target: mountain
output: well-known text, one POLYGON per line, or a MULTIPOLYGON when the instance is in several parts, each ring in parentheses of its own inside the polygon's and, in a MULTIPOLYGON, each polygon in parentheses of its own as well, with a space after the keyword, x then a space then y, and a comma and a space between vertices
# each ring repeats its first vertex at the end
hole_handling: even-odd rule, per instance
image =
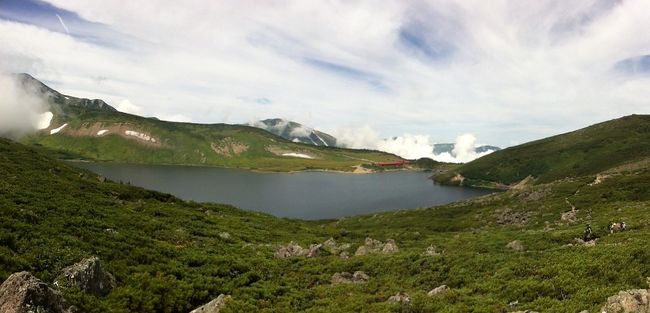
MULTIPOLYGON (((599 173, 531 185, 449 205, 319 221, 282 219, 221 204, 187 202, 169 195, 107 181, 90 172, 79 170, 41 153, 37 149, 0 138, 0 283, 16 272, 28 271, 52 287, 66 267, 92 256, 100 258, 103 268, 114 276, 116 287, 103 297, 72 288, 58 287, 67 301, 81 312, 188 312, 224 294, 232 296, 220 312, 504 312, 521 311, 556 312, 614 312, 604 305, 620 301, 619 291, 647 289, 646 277, 650 275, 650 253, 646 246, 650 232, 648 208, 650 201, 650 162, 621 167, 616 160, 604 165, 599 159, 585 159, 584 166, 609 168, 599 173), (606 229, 611 221, 626 221, 629 230, 611 234, 606 229), (585 244, 580 239, 588 222, 599 239, 585 244), (312 251, 311 256, 280 257, 303 251, 297 245, 312 251), (409 303, 390 302, 397 293, 410 299, 409 303)), ((600 144, 585 136, 575 139, 583 142, 582 149, 595 149, 600 144)), ((615 146, 629 152, 637 142, 631 139, 615 146)), ((628 306, 645 298, 629 296, 628 306)), ((21 290, 0 288, 9 294, 21 290)))
POLYGON ((544 183, 567 177, 575 177, 595 174, 614 166, 618 166, 646 160, 650 155, 650 115, 633 115, 597 124, 575 131, 527 143, 495 152, 461 166, 447 173, 438 176, 436 180, 440 182, 459 182, 458 178, 462 177, 465 184, 476 185, 496 184, 511 185, 523 180, 530 176, 538 183, 544 183))
POLYGON ((266 130, 276 135, 293 142, 313 145, 318 146, 326 146, 335 147, 337 142, 336 138, 328 134, 303 125, 299 123, 277 118, 272 119, 267 119, 255 122, 250 125, 256 127, 266 130))
POLYGON ((51 104, 51 109, 58 114, 66 114, 68 110, 67 109, 71 107, 92 109, 103 110, 113 112, 117 112, 117 110, 102 100, 98 99, 94 99, 78 98, 62 94, 46 85, 28 74, 25 73, 15 74, 16 80, 27 90, 35 91, 45 96, 51 104))
MULTIPOLYGON (((437 155, 443 153, 447 153, 451 154, 454 148, 455 144, 451 143, 440 143, 438 144, 434 144, 434 148, 433 153, 437 155)), ((475 152, 481 154, 479 153, 484 153, 490 151, 497 151, 502 149, 500 148, 495 146, 487 145, 484 145, 476 147, 475 152)))
MULTIPOLYGON (((24 143, 30 144, 55 153, 58 157, 104 161, 155 164, 177 164, 200 165, 273 171, 289 171, 314 169, 352 171, 361 164, 401 160, 397 156, 379 151, 346 149, 295 143, 255 127, 224 124, 202 124, 169 122, 119 112, 101 100, 80 99, 60 94, 28 75, 20 75, 23 84, 32 86, 47 97, 53 117, 48 127, 23 139, 24 143)), ((325 134, 313 132, 318 136, 330 139, 325 134)))

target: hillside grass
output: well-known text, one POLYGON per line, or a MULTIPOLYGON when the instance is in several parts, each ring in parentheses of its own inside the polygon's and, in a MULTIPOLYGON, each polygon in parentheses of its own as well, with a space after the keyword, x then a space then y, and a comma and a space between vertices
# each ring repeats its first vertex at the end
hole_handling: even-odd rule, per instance
POLYGON ((577 177, 596 174, 614 166, 637 161, 650 156, 650 115, 632 115, 621 118, 597 124, 575 131, 535 141, 495 152, 463 165, 455 170, 437 176, 436 180, 443 183, 450 183, 452 177, 459 173, 466 178, 464 185, 481 186, 487 186, 497 184, 512 185, 530 176, 535 178, 536 183, 547 183, 567 177, 577 177))
POLYGON ((27 137, 21 142, 39 147, 45 152, 50 151, 51 155, 61 157, 78 158, 97 161, 148 164, 162 164, 195 165, 250 169, 266 171, 295 171, 316 169, 342 171, 353 171, 355 166, 376 162, 400 160, 398 156, 378 151, 323 147, 291 142, 261 129, 240 125, 218 124, 198 124, 169 122, 122 113, 78 107, 65 107, 65 112, 54 117, 51 127, 68 124, 61 132, 51 135, 46 131, 27 137), (135 131, 146 133, 156 138, 160 144, 154 145, 113 133, 99 137, 94 134, 80 136, 77 131, 86 129, 99 124, 102 128, 123 125, 135 131), (246 146, 246 151, 239 154, 224 155, 216 153, 210 144, 231 140, 246 146), (284 151, 312 155, 314 159, 309 159, 277 155, 269 151, 269 147, 284 151))
POLYGON ((23 145, 0 139, 0 237, 0 281, 15 271, 27 270, 50 284, 63 268, 91 255, 98 255, 117 279, 118 286, 106 298, 98 298, 73 290, 65 290, 66 298, 85 312, 187 312, 225 292, 234 298, 222 312, 503 312, 529 309, 544 312, 596 312, 607 298, 620 290, 646 287, 645 277, 650 276, 650 251, 646 242, 650 232, 650 172, 647 167, 613 173, 600 184, 590 186, 594 176, 573 178, 492 195, 439 207, 360 216, 337 220, 307 221, 284 219, 217 204, 186 202, 165 194, 98 180, 95 174, 70 167, 23 145), (395 239, 400 248, 397 254, 360 256, 347 259, 327 255, 316 258, 277 259, 273 257, 274 246, 294 241, 304 246, 334 237, 339 243, 352 243, 352 254, 367 236, 380 240, 395 239), (334 272, 363 270, 371 277, 369 284, 331 285, 329 279, 334 272), (601 237, 595 247, 566 246, 582 234, 585 223, 590 223, 601 237), (506 209, 512 214, 528 217, 525 223, 497 224, 497 216, 506 209), (407 292, 413 298, 412 305, 391 305, 385 300, 399 291, 407 292), (626 221, 630 231, 607 236, 606 227, 610 221, 626 221), (559 215, 569 209, 566 198, 578 209, 576 222, 561 221, 559 215), (427 297, 426 292, 442 284, 450 286, 452 291, 437 297, 427 297), (523 243, 525 252, 513 252, 505 244, 516 239, 523 243), (423 253, 428 246, 435 246, 440 255, 427 257, 423 253), (508 307, 511 301, 519 301, 519 307, 508 307), (228 231, 230 239, 219 235, 228 231))

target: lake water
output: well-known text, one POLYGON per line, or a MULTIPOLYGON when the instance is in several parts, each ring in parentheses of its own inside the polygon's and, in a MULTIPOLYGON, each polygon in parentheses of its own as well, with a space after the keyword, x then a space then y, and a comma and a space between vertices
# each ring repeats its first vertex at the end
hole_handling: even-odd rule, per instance
POLYGON ((72 165, 90 170, 115 181, 129 182, 133 185, 168 193, 183 199, 201 202, 214 202, 230 204, 243 209, 269 213, 276 216, 306 219, 316 219, 333 218, 367 213, 433 206, 487 194, 487 190, 435 185, 429 178, 429 173, 404 171, 369 174, 351 174, 320 172, 278 173, 262 173, 243 170, 202 167, 121 164, 109 163, 76 163, 72 165))

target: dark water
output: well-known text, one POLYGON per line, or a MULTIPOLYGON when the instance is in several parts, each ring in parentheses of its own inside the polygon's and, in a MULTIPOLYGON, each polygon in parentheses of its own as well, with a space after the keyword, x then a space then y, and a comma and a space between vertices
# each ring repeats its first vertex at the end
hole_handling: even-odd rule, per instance
POLYGON ((172 194, 183 199, 201 202, 214 202, 230 204, 240 208, 269 213, 276 216, 309 219, 336 218, 345 216, 384 211, 432 206, 483 195, 490 192, 485 190, 434 185, 428 173, 416 172, 393 172, 361 175, 319 172, 281 173, 261 173, 242 170, 201 167, 141 165, 106 163, 72 163, 73 165, 93 171, 114 181, 129 182, 134 185, 172 194))

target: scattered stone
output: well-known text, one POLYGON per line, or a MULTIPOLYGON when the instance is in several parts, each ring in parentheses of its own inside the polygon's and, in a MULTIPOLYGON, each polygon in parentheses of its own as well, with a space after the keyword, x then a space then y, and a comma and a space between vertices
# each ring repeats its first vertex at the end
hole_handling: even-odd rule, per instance
POLYGON ((322 247, 322 244, 311 244, 309 248, 307 253, 306 254, 307 257, 310 258, 316 257, 320 256, 320 252, 322 247))
POLYGON ((339 256, 343 259, 348 259, 350 257, 348 252, 346 251, 344 251, 340 253, 339 256))
POLYGON ((450 290, 450 288, 449 287, 445 285, 442 285, 433 289, 426 294, 429 296, 433 296, 441 294, 446 292, 450 290))
POLYGON ((540 312, 530 310, 526 310, 524 311, 520 311, 508 312, 511 313, 538 313, 540 312))
POLYGON ((118 233, 119 232, 111 228, 107 228, 103 231, 111 235, 117 235, 118 233))
POLYGON ((103 183, 107 180, 106 179, 105 177, 100 175, 101 176, 97 176, 98 181, 102 183, 103 183))
POLYGON ((388 302, 392 303, 401 304, 410 304, 411 300, 410 296, 406 293, 402 292, 400 292, 395 295, 390 297, 389 296, 388 302))
POLYGON ((498 209, 494 212, 494 216, 497 224, 502 225, 506 225, 517 224, 522 225, 527 223, 529 219, 533 212, 514 212, 509 208, 504 209, 498 209))
POLYGON ((601 308, 601 312, 606 313, 650 313, 650 294, 649 290, 641 289, 621 291, 616 295, 609 297, 606 304, 601 308))
MULTIPOLYGON (((580 245, 586 247, 593 247, 595 246, 598 239, 596 239, 588 241, 584 241, 583 239, 579 238, 574 238, 574 241, 576 245, 580 245)), ((569 245, 571 245, 570 243, 569 245)))
POLYGON ((367 237, 364 244, 368 249, 377 251, 383 248, 383 244, 381 241, 373 239, 369 237, 367 237))
POLYGON ((574 222, 577 220, 577 216, 576 216, 578 211, 574 207, 572 210, 565 212, 561 213, 561 220, 563 221, 574 222))
POLYGON ((371 252, 367 247, 362 245, 363 246, 358 247, 355 253, 355 256, 364 256, 370 254, 371 252))
POLYGON ((424 253, 425 256, 437 256, 442 254, 436 250, 438 249, 434 246, 432 245, 428 247, 427 247, 424 253))
POLYGON ((324 249, 333 254, 338 254, 338 245, 334 238, 332 238, 331 237, 322 244, 324 249))
POLYGON ((357 271, 352 274, 348 272, 344 272, 336 273, 332 276, 331 281, 332 285, 341 284, 348 284, 352 283, 359 284, 367 283, 369 281, 370 277, 362 271, 357 271))
POLYGON ((506 247, 514 251, 519 252, 524 251, 524 247, 520 240, 514 240, 507 244, 506 247))
POLYGON ((219 296, 206 304, 203 305, 191 311, 190 313, 218 313, 227 303, 229 301, 233 298, 229 295, 220 294, 219 296))
POLYGON ((388 239, 382 250, 382 253, 385 254, 390 254, 394 253, 399 252, 399 248, 398 247, 393 239, 388 239))
POLYGON ((94 256, 83 260, 66 268, 63 269, 63 287, 70 286, 78 286, 82 291, 99 296, 104 296, 110 292, 116 285, 115 279, 112 274, 105 271, 102 267, 99 258, 94 256))
POLYGON ((0 287, 0 312, 7 313, 72 313, 76 311, 73 307, 68 306, 59 292, 52 289, 45 283, 27 272, 20 272, 10 275, 4 283, 0 287))
POLYGON ((217 235, 222 239, 225 239, 226 240, 231 238, 231 235, 227 232, 221 232, 217 235))
POLYGON ((278 258, 286 258, 302 256, 306 254, 306 250, 301 247, 301 246, 297 244, 292 241, 288 244, 286 246, 282 246, 278 247, 275 253, 275 257, 278 258))

